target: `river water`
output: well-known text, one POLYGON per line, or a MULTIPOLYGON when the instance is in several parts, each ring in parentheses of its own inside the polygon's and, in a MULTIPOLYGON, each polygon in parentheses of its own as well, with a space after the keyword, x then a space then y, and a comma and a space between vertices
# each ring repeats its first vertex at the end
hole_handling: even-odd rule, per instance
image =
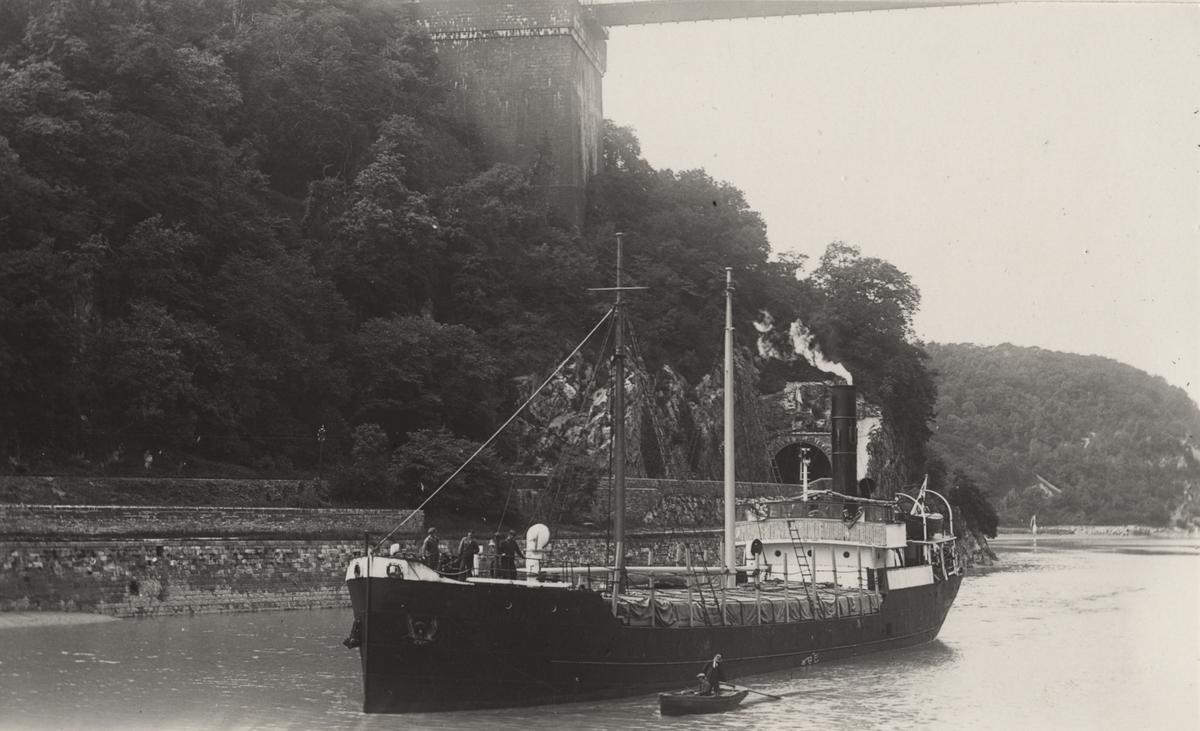
POLYGON ((780 702, 753 696, 738 711, 710 717, 661 718, 654 697, 526 709, 401 716, 363 716, 357 655, 340 644, 351 624, 350 610, 297 611, 0 629, 0 729, 298 729, 574 729, 722 729, 905 730, 1200 730, 1200 543, 1193 541, 1040 538, 1035 548, 1029 537, 996 540, 1000 566, 968 576, 938 640, 927 646, 754 678, 751 687, 785 697, 780 702))

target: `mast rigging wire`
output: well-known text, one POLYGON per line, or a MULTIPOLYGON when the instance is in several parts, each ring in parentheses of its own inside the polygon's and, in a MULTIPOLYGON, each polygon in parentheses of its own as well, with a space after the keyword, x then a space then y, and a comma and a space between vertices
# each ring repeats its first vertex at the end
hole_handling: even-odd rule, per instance
POLYGON ((376 548, 383 545, 406 523, 444 488, 486 448, 496 439, 499 435, 540 393, 561 371, 574 357, 615 311, 615 307, 610 309, 576 347, 556 368, 551 374, 509 418, 460 466, 414 510, 406 517, 382 539, 375 544, 376 548))
MULTIPOLYGON (((570 467, 568 465, 572 458, 582 452, 583 436, 573 440, 566 438, 558 462, 552 467, 547 481, 545 490, 539 491, 531 511, 528 529, 539 516, 545 495, 549 504, 544 519, 554 523, 554 513, 569 476, 570 467)), ((592 393, 604 354, 613 329, 613 319, 608 319, 609 325, 598 350, 598 355, 585 384, 581 385, 579 393, 582 398, 580 405, 575 411, 576 416, 582 413, 588 408, 587 395, 592 393)))

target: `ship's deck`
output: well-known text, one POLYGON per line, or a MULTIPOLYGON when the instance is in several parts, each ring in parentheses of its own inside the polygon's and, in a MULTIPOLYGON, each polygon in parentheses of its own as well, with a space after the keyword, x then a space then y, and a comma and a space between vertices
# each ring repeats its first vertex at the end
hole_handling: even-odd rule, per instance
POLYGON ((685 589, 655 589, 652 596, 648 589, 635 589, 618 597, 617 617, 630 626, 678 627, 769 624, 878 614, 883 598, 879 592, 821 585, 816 587, 807 584, 764 583, 760 588, 745 584, 732 589, 708 588, 693 588, 690 593, 685 589))

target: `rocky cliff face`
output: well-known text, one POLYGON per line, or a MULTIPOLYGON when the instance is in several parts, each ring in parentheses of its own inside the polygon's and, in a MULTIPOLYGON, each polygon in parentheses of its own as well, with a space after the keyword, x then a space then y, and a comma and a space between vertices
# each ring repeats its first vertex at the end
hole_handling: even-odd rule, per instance
MULTIPOLYGON (((723 468, 723 380, 720 367, 693 386, 667 364, 652 373, 636 355, 627 361, 625 382, 626 408, 626 471, 629 476, 720 480, 723 468)), ((612 438, 611 397, 611 365, 605 362, 596 367, 578 357, 532 402, 517 424, 522 469, 549 474, 568 456, 584 460, 598 468, 608 471, 612 438)), ((767 452, 768 421, 773 416, 756 390, 757 370, 744 354, 737 353, 735 368, 746 377, 739 379, 736 396, 737 426, 735 437, 739 480, 767 481, 771 456, 767 452)), ((523 385, 523 394, 531 394, 541 381, 530 377, 523 385)))
MULTIPOLYGON (((667 364, 651 371, 632 348, 626 364, 626 476, 681 480, 721 480, 723 476, 723 376, 721 363, 694 385, 667 364)), ((519 471, 552 476, 550 487, 572 491, 582 469, 594 478, 610 474, 612 439, 611 361, 591 362, 578 356, 541 392, 517 421, 519 471)), ((767 395, 758 392, 759 372, 750 353, 739 350, 734 357, 737 374, 735 445, 738 481, 765 483, 778 482, 774 452, 800 440, 814 441, 828 451, 830 392, 828 384, 819 382, 786 383, 780 392, 767 395)), ((859 476, 875 479, 874 497, 887 497, 905 486, 904 477, 912 472, 905 439, 880 417, 879 409, 859 396, 859 476)), ((526 399, 542 381, 541 375, 527 377, 520 390, 526 399)))

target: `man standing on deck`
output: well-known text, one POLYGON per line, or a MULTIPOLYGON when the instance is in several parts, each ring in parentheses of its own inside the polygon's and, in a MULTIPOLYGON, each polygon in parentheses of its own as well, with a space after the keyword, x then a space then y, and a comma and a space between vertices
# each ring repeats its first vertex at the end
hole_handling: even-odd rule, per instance
POLYGON ((524 558, 523 554, 515 538, 515 531, 510 530, 507 537, 498 544, 498 551, 500 559, 500 578, 515 580, 517 576, 515 565, 515 558, 519 555, 524 558))
POLYGON ((439 568, 440 554, 439 540, 436 527, 432 527, 428 529, 428 534, 422 545, 421 554, 423 560, 427 565, 436 570, 439 568))
POLYGON ((491 578, 502 578, 500 567, 499 552, 499 546, 504 541, 500 533, 495 533, 493 537, 489 542, 487 549, 487 576, 491 578))
POLYGON ((468 531, 465 537, 461 539, 458 550, 460 569, 460 579, 465 581, 473 576, 474 556, 479 553, 480 548, 474 537, 474 531, 468 531))

